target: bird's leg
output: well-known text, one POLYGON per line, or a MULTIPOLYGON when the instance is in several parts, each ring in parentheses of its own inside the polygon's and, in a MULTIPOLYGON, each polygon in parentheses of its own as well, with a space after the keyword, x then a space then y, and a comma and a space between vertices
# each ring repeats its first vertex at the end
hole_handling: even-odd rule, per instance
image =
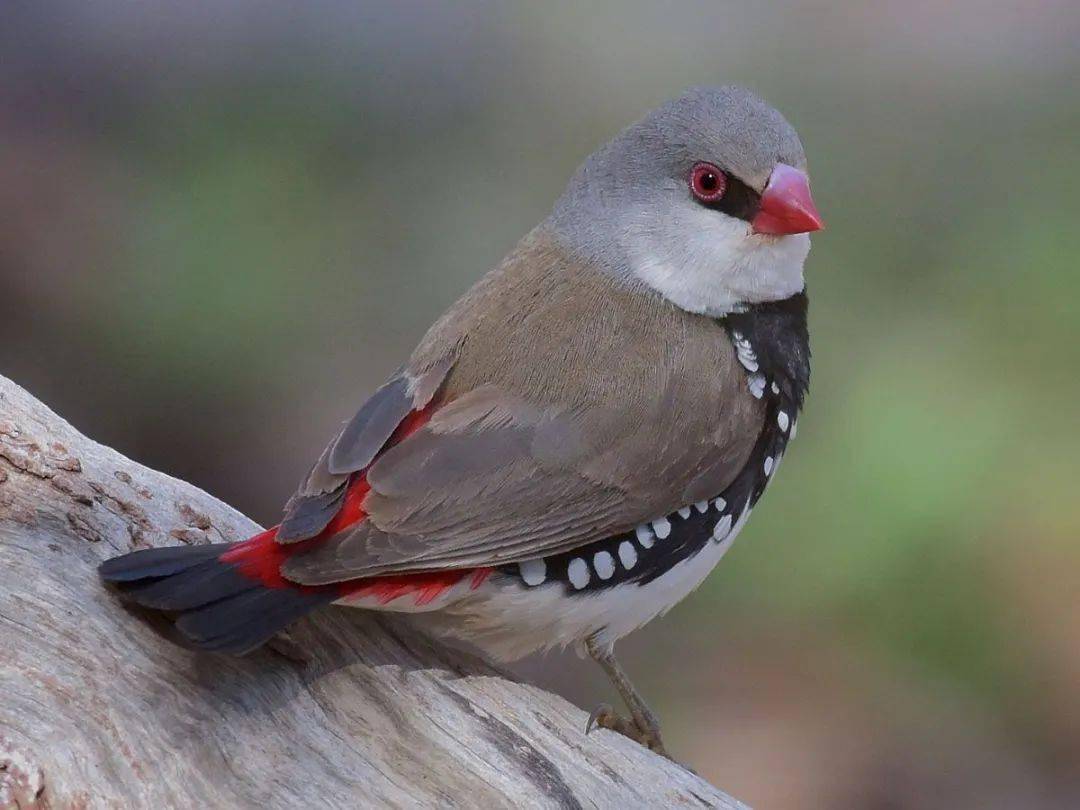
POLYGON ((631 715, 632 720, 627 720, 614 712, 610 706, 603 704, 596 709, 589 718, 586 733, 595 725, 622 733, 653 751, 671 759, 663 745, 658 719, 645 702, 615 658, 612 647, 601 645, 594 637, 586 640, 586 647, 590 655, 603 669, 620 694, 631 715))

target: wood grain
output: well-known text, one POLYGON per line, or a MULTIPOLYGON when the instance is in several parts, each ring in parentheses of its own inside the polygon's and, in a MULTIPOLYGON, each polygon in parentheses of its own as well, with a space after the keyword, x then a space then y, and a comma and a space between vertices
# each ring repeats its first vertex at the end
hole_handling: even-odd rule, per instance
POLYGON ((402 621, 336 608, 297 624, 290 637, 307 660, 290 657, 287 643, 240 660, 191 652, 169 643, 149 622, 129 613, 99 584, 94 570, 100 560, 141 547, 242 539, 260 528, 241 514, 183 481, 152 471, 88 439, 11 381, 0 376, 0 808, 433 807, 528 807, 591 808, 744 807, 695 775, 606 730, 584 736, 585 713, 557 696, 518 680, 477 658, 430 641, 402 621))

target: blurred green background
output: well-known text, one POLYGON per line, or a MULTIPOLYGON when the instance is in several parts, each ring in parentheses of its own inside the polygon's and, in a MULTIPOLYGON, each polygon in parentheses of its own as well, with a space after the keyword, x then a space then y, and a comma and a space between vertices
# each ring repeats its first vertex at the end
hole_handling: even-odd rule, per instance
MULTIPOLYGON (((1071 0, 1000 3, 656 3, 334 2, 4 2, 0 24, 0 368, 89 434, 148 464, 191 480, 268 524, 331 432, 404 358, 429 323, 543 216, 580 159, 624 125, 689 85, 737 82, 753 87, 783 111, 802 134, 826 231, 816 236, 808 267, 814 359, 812 391, 796 448, 733 552, 693 597, 625 643, 627 665, 666 722, 669 748, 709 779, 758 808, 1080 807, 1080 418, 1080 195, 1080 6, 1071 0)), ((611 696, 598 671, 569 654, 524 663, 523 672, 588 707, 611 696)))

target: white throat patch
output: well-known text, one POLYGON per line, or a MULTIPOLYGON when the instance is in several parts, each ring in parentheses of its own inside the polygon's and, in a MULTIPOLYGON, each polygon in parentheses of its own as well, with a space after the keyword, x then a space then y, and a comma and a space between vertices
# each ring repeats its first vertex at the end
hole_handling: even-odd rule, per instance
POLYGON ((676 216, 659 220, 643 211, 630 219, 623 233, 623 244, 633 275, 683 310, 719 318, 735 310, 741 304, 783 300, 801 291, 804 287, 803 266, 810 248, 810 239, 806 233, 779 237, 752 234, 749 223, 705 208, 681 207, 676 216))

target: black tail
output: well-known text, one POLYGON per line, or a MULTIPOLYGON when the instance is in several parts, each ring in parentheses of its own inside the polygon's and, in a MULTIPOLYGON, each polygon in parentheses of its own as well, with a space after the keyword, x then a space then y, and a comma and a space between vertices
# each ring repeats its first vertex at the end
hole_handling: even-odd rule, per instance
POLYGON ((219 558, 232 544, 199 545, 142 550, 106 561, 98 568, 102 579, 116 588, 126 600, 147 608, 169 612, 174 615, 176 629, 196 647, 240 656, 258 647, 297 618, 334 600, 335 594, 287 587, 268 587, 241 573, 236 565, 219 558))

